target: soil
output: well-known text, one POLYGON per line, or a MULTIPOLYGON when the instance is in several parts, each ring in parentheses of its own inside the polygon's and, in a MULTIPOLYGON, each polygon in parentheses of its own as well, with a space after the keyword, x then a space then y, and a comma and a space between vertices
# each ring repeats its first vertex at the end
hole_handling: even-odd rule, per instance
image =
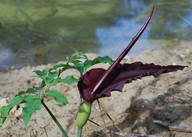
MULTIPOLYGON (((127 57, 121 63, 129 63, 137 61, 141 61, 144 63, 152 63, 163 65, 185 65, 189 66, 182 71, 180 71, 164 74, 157 78, 152 77, 152 76, 141 79, 125 85, 122 93, 114 91, 111 97, 100 99, 100 103, 103 109, 100 111, 97 101, 93 102, 90 119, 100 125, 100 127, 88 121, 83 130, 82 137, 101 137, 106 136, 103 131, 107 132, 111 130, 114 132, 122 133, 112 124, 112 121, 104 114, 107 112, 116 125, 125 133, 143 134, 170 137, 192 137, 192 131, 186 132, 171 131, 167 126, 164 126, 154 123, 154 120, 159 120, 184 129, 183 127, 192 128, 192 65, 186 62, 192 61, 192 53, 191 42, 181 42, 178 46, 166 49, 156 50, 147 50, 138 56, 133 58, 127 57)), ((43 107, 41 111, 36 111, 27 127, 24 126, 22 119, 22 106, 13 107, 10 117, 5 122, 0 131, 0 137, 62 137, 61 133, 54 122, 43 107)), ((40 84, 41 80, 32 76, 34 76, 34 70, 41 70, 47 66, 51 66, 54 64, 46 64, 48 65, 32 66, 27 66, 20 69, 0 69, 0 107, 7 104, 11 98, 15 96, 19 90, 26 90, 26 89, 40 84)), ((76 121, 76 116, 79 104, 79 93, 76 84, 71 85, 59 84, 53 89, 56 89, 63 93, 68 99, 70 105, 64 105, 62 104, 58 105, 52 104, 49 100, 45 101, 47 105, 59 121, 70 137, 75 137, 77 132, 76 121)), ((66 75, 71 73, 77 76, 79 75, 76 71, 70 70, 65 73, 66 75)), ((110 65, 104 64, 93 66, 96 67, 108 68, 110 65)), ((97 54, 88 53, 88 58, 95 58, 97 54)))

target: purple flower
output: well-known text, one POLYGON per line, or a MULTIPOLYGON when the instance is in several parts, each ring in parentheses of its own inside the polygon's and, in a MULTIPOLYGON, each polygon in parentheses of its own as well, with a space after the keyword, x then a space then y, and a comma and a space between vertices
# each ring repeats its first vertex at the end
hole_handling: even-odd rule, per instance
POLYGON ((151 76, 157 77, 161 74, 175 71, 184 69, 185 66, 172 66, 174 65, 164 66, 156 65, 152 63, 150 64, 144 64, 140 62, 135 62, 131 64, 120 64, 120 62, 125 56, 133 46, 137 40, 141 35, 147 26, 152 16, 154 9, 154 5, 151 13, 146 22, 141 29, 132 40, 126 48, 111 66, 110 66, 108 70, 107 70, 100 68, 93 69, 87 72, 82 76, 80 78, 80 82, 79 80, 78 85, 79 91, 81 96, 85 102, 92 102, 97 99, 103 97, 107 97, 111 96, 111 92, 114 91, 119 91, 121 92, 123 87, 125 83, 130 83, 134 80, 141 79, 142 77, 149 76, 153 75, 151 76))

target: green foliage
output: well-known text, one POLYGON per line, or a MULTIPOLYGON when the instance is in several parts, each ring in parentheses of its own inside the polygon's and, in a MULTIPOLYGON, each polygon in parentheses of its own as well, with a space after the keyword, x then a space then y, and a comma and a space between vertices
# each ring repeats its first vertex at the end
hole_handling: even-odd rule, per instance
POLYGON ((21 96, 17 96, 11 100, 9 104, 9 105, 1 107, 0 111, 1 115, 0 122, 0 128, 4 122, 9 115, 10 110, 16 105, 20 104, 23 100, 23 97, 21 96))
POLYGON ((113 61, 110 57, 106 56, 104 57, 97 57, 93 60, 86 60, 83 65, 83 72, 84 74, 87 70, 87 69, 96 64, 103 63, 109 63, 110 65, 114 62, 113 61))
POLYGON ((28 88, 27 91, 18 91, 18 95, 20 95, 28 93, 32 93, 38 95, 40 93, 33 88, 28 88))
POLYGON ((191 61, 187 61, 187 64, 191 65, 192 63, 191 61))
POLYGON ((54 97, 55 101, 58 103, 63 103, 68 104, 68 102, 67 98, 63 95, 57 90, 50 90, 46 92, 43 94, 49 97, 54 97))
POLYGON ((80 80, 72 75, 69 75, 64 78, 61 77, 61 75, 65 70, 72 69, 79 71, 81 77, 81 75, 82 75, 92 66, 99 63, 107 63, 112 64, 113 60, 107 56, 103 57, 97 57, 93 60, 89 60, 87 56, 83 53, 79 52, 73 54, 69 57, 70 56, 65 56, 65 57, 67 61, 64 65, 64 63, 59 63, 49 68, 45 67, 42 71, 40 70, 36 70, 34 71, 36 75, 35 77, 42 79, 42 81, 39 87, 28 88, 26 91, 18 91, 18 94, 10 101, 9 105, 5 106, 3 106, 0 110, 1 115, 0 122, 0 126, 1 126, 9 115, 10 110, 15 106, 24 103, 24 106, 22 110, 23 120, 23 121, 26 127, 32 116, 32 114, 41 109, 42 103, 45 97, 53 97, 54 99, 53 101, 56 103, 63 103, 68 104, 68 101, 66 97, 57 90, 49 90, 49 88, 55 86, 59 83, 65 83, 70 85, 78 82, 80 80))
POLYGON ((27 126, 27 125, 30 120, 32 115, 36 110, 40 110, 41 108, 41 99, 39 98, 33 98, 29 100, 25 103, 25 104, 22 111, 23 119, 25 126, 27 126))
POLYGON ((116 124, 117 124, 118 119, 115 117, 114 116, 113 123, 116 124))
POLYGON ((79 80, 75 78, 71 75, 69 75, 64 78, 66 79, 59 79, 60 82, 66 83, 70 85, 74 84, 72 83, 77 83, 79 80))

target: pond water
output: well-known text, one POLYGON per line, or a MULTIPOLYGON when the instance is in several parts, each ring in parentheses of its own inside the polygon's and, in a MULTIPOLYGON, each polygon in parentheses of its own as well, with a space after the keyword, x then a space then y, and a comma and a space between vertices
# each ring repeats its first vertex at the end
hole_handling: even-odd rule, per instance
MULTIPOLYGON (((84 52, 93 52, 103 56, 117 57, 123 50, 143 25, 151 11, 154 1, 155 0, 81 0, 77 1, 65 0, 26 0, 7 0, 5 1, 0 1, 0 67, 21 67, 27 65, 34 65, 51 63, 55 63, 59 61, 65 60, 64 56, 65 54, 69 55, 77 51, 84 52)), ((154 14, 148 27, 127 56, 135 56, 147 49, 167 48, 166 47, 179 45, 180 41, 192 41, 192 0, 174 0, 170 1, 164 0, 157 0, 154 14)))

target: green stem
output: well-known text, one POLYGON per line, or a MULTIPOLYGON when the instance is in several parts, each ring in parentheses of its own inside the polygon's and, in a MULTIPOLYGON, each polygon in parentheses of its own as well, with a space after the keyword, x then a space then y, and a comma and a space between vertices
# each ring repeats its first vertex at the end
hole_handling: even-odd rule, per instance
MULTIPOLYGON (((81 137, 82 129, 83 127, 79 128, 78 127, 77 136, 77 137, 81 137)), ((81 105, 83 101, 82 97, 80 97, 80 105, 81 105)))
POLYGON ((82 129, 83 128, 78 128, 77 137, 81 137, 82 129))
POLYGON ((57 126, 58 126, 64 137, 68 137, 68 136, 58 121, 49 109, 44 102, 43 99, 41 100, 43 105, 52 118, 55 122, 57 126))
MULTIPOLYGON (((81 137, 83 127, 79 128, 78 127, 77 136, 77 137, 81 137)), ((80 97, 80 103, 79 108, 80 106, 81 105, 83 101, 82 97, 80 97)), ((80 70, 80 74, 82 77, 83 74, 80 70)))

